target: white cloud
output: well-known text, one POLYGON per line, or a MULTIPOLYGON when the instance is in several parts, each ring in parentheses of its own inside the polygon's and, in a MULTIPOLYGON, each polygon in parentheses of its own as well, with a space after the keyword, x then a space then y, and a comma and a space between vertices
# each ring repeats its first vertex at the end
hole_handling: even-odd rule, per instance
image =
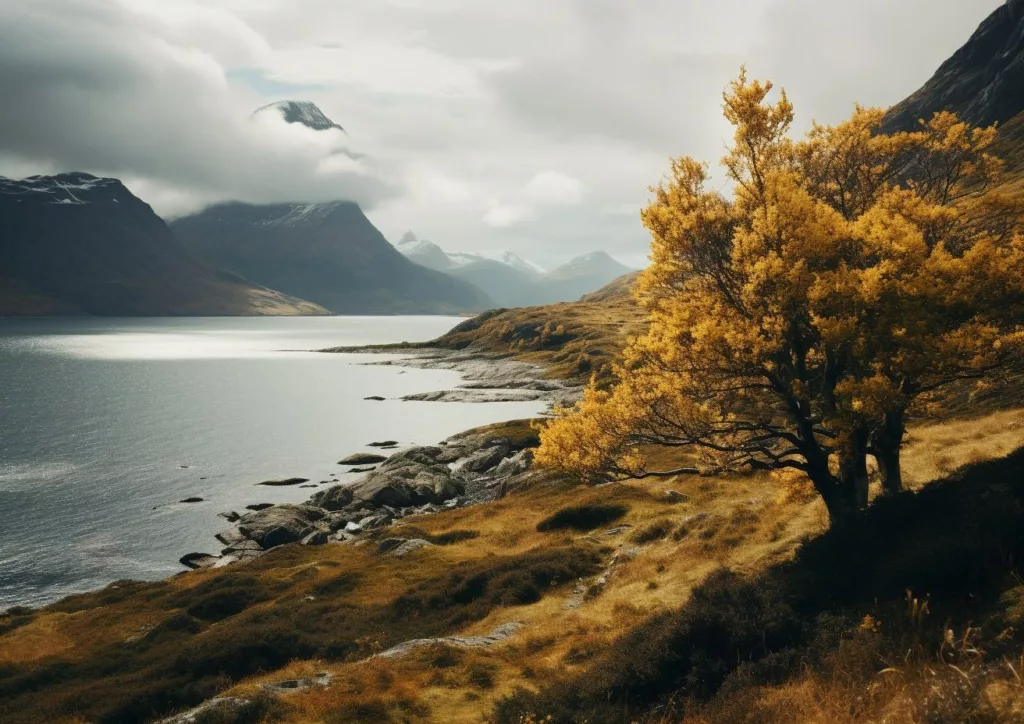
POLYGON ((770 77, 789 91, 801 123, 839 121, 854 104, 888 105, 914 91, 1002 0, 862 0, 647 0, 525 0, 500 4, 467 0, 34 0, 0 5, 0 173, 81 169, 123 176, 163 213, 177 213, 197 203, 234 196, 251 200, 351 198, 373 207, 370 218, 392 239, 409 228, 450 248, 513 249, 548 266, 599 247, 623 257, 644 255, 649 240, 637 213, 675 154, 716 162, 730 134, 720 114, 720 92, 745 61, 755 77, 770 77), (280 124, 254 125, 245 120, 253 108, 292 92, 312 100, 349 132, 343 141, 280 124), (334 154, 336 142, 354 146, 366 159, 334 154))
POLYGON ((578 179, 556 171, 546 170, 538 173, 527 183, 523 191, 523 197, 536 204, 565 205, 579 204, 583 198, 583 186, 578 179))

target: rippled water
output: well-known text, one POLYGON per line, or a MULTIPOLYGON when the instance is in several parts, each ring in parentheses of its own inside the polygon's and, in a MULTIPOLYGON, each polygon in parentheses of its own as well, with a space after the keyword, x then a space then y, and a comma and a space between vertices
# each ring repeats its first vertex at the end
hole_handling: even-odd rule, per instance
POLYGON ((452 387, 459 382, 455 372, 366 365, 374 356, 323 354, 306 351, 331 346, 433 339, 461 320, 450 317, 330 317, 326 318, 237 318, 94 320, 0 320, 0 606, 44 603, 69 593, 92 589, 120 578, 159 578, 182 570, 176 560, 186 552, 218 550, 213 533, 227 525, 216 514, 261 502, 303 501, 313 489, 255 487, 263 479, 299 476, 317 482, 343 470, 336 461, 378 439, 395 439, 405 443, 433 443, 469 427, 536 414, 542 403, 465 404, 362 400, 371 394, 389 397, 452 387), (195 505, 176 502, 194 495, 206 501, 195 505))

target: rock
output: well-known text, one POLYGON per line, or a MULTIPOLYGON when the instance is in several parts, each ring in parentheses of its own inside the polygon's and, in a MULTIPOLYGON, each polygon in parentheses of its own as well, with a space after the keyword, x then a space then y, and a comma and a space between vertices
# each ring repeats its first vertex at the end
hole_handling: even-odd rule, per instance
POLYGON ((387 456, 370 453, 355 453, 339 461, 339 465, 364 465, 377 464, 387 460, 387 456))
POLYGON ((337 485, 315 494, 310 500, 310 504, 328 511, 337 511, 342 509, 349 505, 353 501, 354 497, 353 486, 349 485, 337 485))
POLYGON ((376 656, 382 658, 394 658, 405 655, 418 648, 425 646, 430 646, 439 644, 468 649, 488 647, 504 641, 510 638, 525 625, 520 622, 509 622, 498 627, 486 636, 454 637, 409 640, 384 651, 376 656))
POLYGON ((626 532, 633 527, 629 525, 618 526, 620 527, 611 528, 603 532, 607 536, 614 536, 626 532))
POLYGON ((325 531, 317 530, 310 533, 300 540, 302 545, 323 545, 327 543, 330 535, 325 531))
POLYGON ((371 466, 369 467, 359 467, 351 468, 346 472, 351 473, 364 473, 374 471, 376 468, 376 466, 371 466))
POLYGON ((434 547, 434 544, 422 539, 410 539, 405 541, 395 548, 393 550, 391 554, 397 558, 401 558, 417 550, 428 547, 434 547))
POLYGON ((231 546, 249 540, 236 528, 232 528, 216 534, 216 539, 226 546, 231 546))
POLYGON ((663 492, 663 497, 666 501, 674 503, 681 503, 689 501, 689 496, 686 495, 678 491, 669 489, 663 492))
POLYGON ((384 441, 372 442, 367 445, 370 447, 375 447, 380 448, 397 446, 399 443, 398 441, 390 440, 384 441))
POLYGON ((533 450, 529 449, 525 449, 518 452, 511 457, 507 457, 501 461, 491 474, 496 477, 509 477, 520 474, 527 471, 531 466, 533 458, 533 450))
POLYGON ((361 526, 353 521, 346 523, 344 530, 345 532, 355 534, 361 533, 363 529, 361 526))
POLYGON ((324 511, 314 507, 305 505, 278 505, 266 509, 248 514, 239 521, 239 530, 244 536, 256 542, 265 550, 288 543, 299 541, 313 531, 314 523, 324 517, 324 511))
POLYGON ((291 478, 276 480, 270 480, 257 483, 257 485, 268 486, 273 486, 277 487, 297 485, 303 483, 309 482, 310 479, 294 477, 296 478, 291 478))
POLYGON ((244 557, 248 554, 257 554, 262 552, 262 549, 257 542, 247 539, 230 544, 221 551, 221 555, 228 556, 244 557))
POLYGON ((387 398, 385 398, 381 396, 369 396, 369 397, 362 398, 367 401, 383 401, 387 398))
POLYGON ((204 499, 200 497, 189 497, 178 502, 183 503, 195 503, 204 502, 204 499))
POLYGON ((224 555, 217 559, 217 562, 211 568, 222 568, 235 563, 240 562, 241 559, 239 557, 232 555, 224 555))
POLYGON ((385 554, 398 548, 409 540, 405 538, 387 538, 378 542, 377 552, 381 554, 385 554))
POLYGON ((392 521, 391 517, 385 514, 375 514, 362 519, 358 521, 359 527, 364 530, 371 530, 389 525, 392 521))
POLYGON ((267 509, 273 507, 274 504, 270 503, 262 503, 256 504, 247 505, 246 509, 253 511, 259 511, 267 509))
MULTIPOLYGON (((300 485, 299 488, 302 489, 309 489, 318 487, 318 485, 316 484, 309 484, 305 485, 300 485)), ((324 481, 325 484, 328 481, 324 481)))
POLYGON ((180 714, 161 720, 156 724, 195 724, 201 721, 241 721, 245 711, 251 707, 251 701, 236 697, 217 697, 209 700, 194 708, 180 714))
POLYGON ((261 684, 263 689, 277 693, 283 694, 310 689, 316 687, 325 688, 329 686, 332 678, 330 673, 324 672, 310 678, 306 678, 287 680, 276 682, 261 684))
POLYGON ((500 444, 489 447, 485 447, 458 461, 452 468, 453 472, 460 473, 483 473, 498 466, 510 452, 510 447, 506 444, 500 444))
POLYGON ((225 518, 229 522, 235 522, 241 518, 240 514, 234 511, 229 512, 225 513, 224 512, 218 513, 218 516, 225 518))
POLYGON ((197 553, 193 552, 181 557, 178 561, 183 565, 192 569, 200 569, 214 567, 220 558, 207 553, 197 553))

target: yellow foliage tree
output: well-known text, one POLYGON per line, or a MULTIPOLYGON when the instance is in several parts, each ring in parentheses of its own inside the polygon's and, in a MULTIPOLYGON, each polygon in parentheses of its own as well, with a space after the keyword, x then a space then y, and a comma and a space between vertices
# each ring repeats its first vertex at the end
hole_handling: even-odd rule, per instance
POLYGON ((943 112, 908 133, 880 134, 882 111, 857 107, 850 119, 836 126, 816 126, 799 141, 789 136, 794 111, 784 92, 770 103, 771 84, 748 80, 744 70, 725 92, 724 114, 735 128, 734 145, 721 161, 734 187, 731 198, 708 188, 708 167, 690 158, 673 159, 669 178, 657 187, 641 219, 652 235, 651 263, 638 282, 636 295, 649 314, 649 332, 628 344, 613 387, 605 392, 592 384, 580 405, 560 412, 542 432, 537 462, 587 479, 694 473, 711 470, 793 468, 805 472, 827 505, 833 525, 846 524, 868 505, 868 455, 876 457, 886 491, 901 489, 900 451, 911 406, 955 384, 973 384, 1024 360, 1024 238, 1020 233, 1018 203, 997 194, 1001 163, 988 152, 996 129, 976 129, 943 112), (651 470, 643 451, 650 445, 680 447, 700 453, 697 466, 673 470, 651 470))

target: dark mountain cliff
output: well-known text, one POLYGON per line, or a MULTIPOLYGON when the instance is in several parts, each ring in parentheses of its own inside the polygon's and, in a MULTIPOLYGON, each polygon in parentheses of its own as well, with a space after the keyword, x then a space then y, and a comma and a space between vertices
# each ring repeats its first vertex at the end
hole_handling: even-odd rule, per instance
POLYGON ((50 176, 35 176, 20 180, 0 179, 0 275, 5 290, 0 295, 0 315, 84 313, 115 316, 297 314, 324 314, 324 309, 215 271, 189 255, 158 216, 119 181, 77 172, 50 176))
POLYGON ((414 264, 393 248, 353 202, 337 202, 317 204, 286 204, 252 205, 240 203, 221 204, 172 223, 173 232, 192 250, 216 267, 227 269, 260 283, 316 302, 337 313, 377 314, 398 313, 447 313, 483 310, 494 305, 487 295, 468 282, 414 264))

